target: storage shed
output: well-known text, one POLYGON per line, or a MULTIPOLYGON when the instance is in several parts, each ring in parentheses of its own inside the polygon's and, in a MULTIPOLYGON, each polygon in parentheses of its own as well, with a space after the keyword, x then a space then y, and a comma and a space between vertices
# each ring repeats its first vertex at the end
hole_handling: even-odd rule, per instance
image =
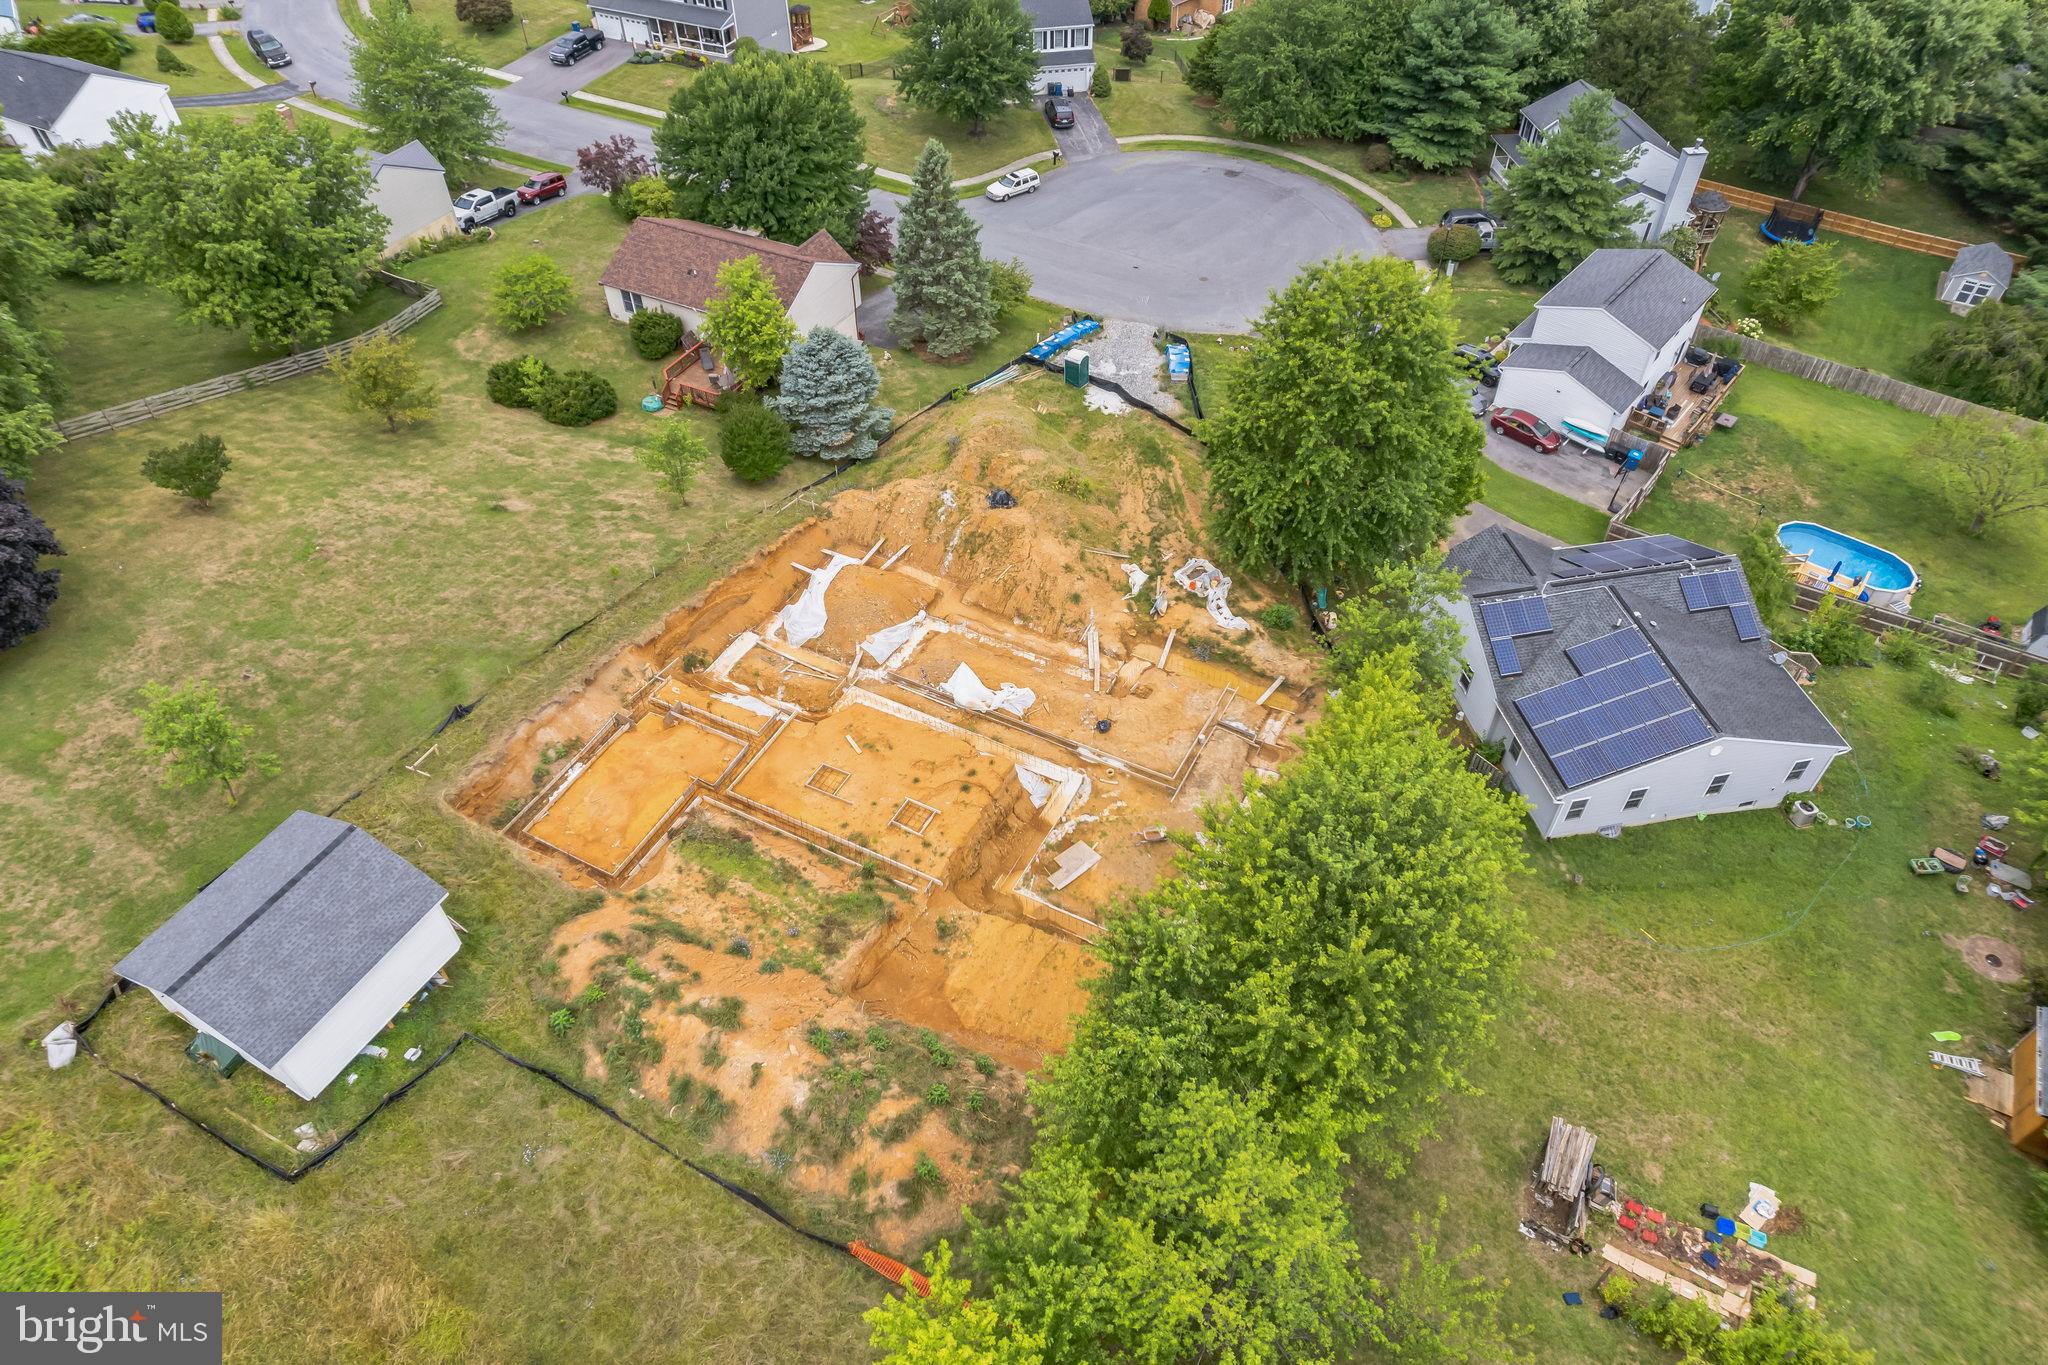
POLYGON ((2013 277, 2012 257, 1992 241, 1960 247, 1950 268, 1940 276, 1937 297, 1956 314, 1966 314, 1981 302, 2001 300, 2013 277))
POLYGON ((306 1100, 315 1099, 406 1003, 438 974, 461 945, 443 906, 446 890, 371 836, 348 822, 297 811, 200 892, 115 967, 118 977, 149 989, 167 1009, 211 1040, 204 1049, 218 1066, 228 1064, 218 1043, 306 1100))

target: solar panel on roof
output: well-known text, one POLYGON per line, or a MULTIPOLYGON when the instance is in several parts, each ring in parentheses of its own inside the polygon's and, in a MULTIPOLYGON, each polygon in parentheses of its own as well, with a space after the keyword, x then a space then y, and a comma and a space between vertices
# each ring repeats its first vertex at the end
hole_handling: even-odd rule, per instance
POLYGON ((1639 631, 1632 627, 1625 627, 1567 648, 1566 653, 1571 662, 1583 674, 1588 674, 1626 659, 1649 652, 1648 643, 1639 631))
POLYGON ((1689 613, 1727 606, 1746 600, 1747 594, 1741 576, 1732 570, 1721 570, 1703 573, 1682 575, 1679 580, 1689 613))
POLYGON ((1491 639, 1497 669, 1502 677, 1518 676, 1522 671, 1522 664, 1512 639, 1506 636, 1498 636, 1491 639))
POLYGON ((1546 601, 1539 596, 1485 602, 1481 604, 1481 612, 1489 638, 1515 637, 1548 632, 1552 625, 1546 601))
POLYGON ((1738 637, 1741 641, 1752 641, 1762 638, 1763 630, 1756 608, 1748 602, 1739 602, 1731 606, 1731 614, 1738 637))

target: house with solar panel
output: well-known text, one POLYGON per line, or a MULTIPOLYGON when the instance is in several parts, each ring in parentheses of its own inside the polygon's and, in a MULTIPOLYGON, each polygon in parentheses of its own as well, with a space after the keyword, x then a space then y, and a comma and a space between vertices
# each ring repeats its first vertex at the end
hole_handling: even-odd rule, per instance
POLYGON ((1463 574, 1463 594, 1450 605, 1464 633, 1457 697, 1468 723, 1480 737, 1504 744, 1503 768, 1546 838, 1735 810, 1776 808, 1788 794, 1814 790, 1835 758, 1851 747, 1776 659, 1735 556, 1666 535, 1557 549, 1505 528, 1489 527, 1451 549, 1446 563, 1463 574))
POLYGON ((197 1031, 188 1054, 227 1073, 246 1061, 305 1100, 314 1100, 393 1018, 435 983, 461 944, 443 906, 448 892, 378 840, 351 823, 302 811, 290 816, 136 947, 114 969, 121 980, 149 989, 166 1009, 197 1031))

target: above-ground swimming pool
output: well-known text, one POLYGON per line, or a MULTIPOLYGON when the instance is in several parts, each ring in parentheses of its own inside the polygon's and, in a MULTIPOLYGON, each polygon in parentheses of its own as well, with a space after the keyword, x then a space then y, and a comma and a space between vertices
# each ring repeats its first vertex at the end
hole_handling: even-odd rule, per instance
POLYGON ((1840 591, 1854 591, 1859 600, 1905 612, 1920 581, 1911 564, 1891 552, 1829 527, 1805 521, 1783 522, 1777 529, 1778 540, 1788 553, 1802 558, 1801 577, 1818 586, 1831 586, 1840 591))

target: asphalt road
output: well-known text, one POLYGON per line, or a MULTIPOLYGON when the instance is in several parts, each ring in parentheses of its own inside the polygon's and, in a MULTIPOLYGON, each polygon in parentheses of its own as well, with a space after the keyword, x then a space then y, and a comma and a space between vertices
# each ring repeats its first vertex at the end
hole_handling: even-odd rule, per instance
MULTIPOLYGON (((1269 292, 1282 288, 1304 265, 1342 253, 1383 254, 1380 236, 1345 196, 1308 177, 1239 158, 1192 152, 1144 152, 1088 157, 1051 172, 1038 192, 1000 204, 978 197, 966 209, 981 226, 982 252, 993 259, 1020 258, 1034 277, 1036 297, 1107 316, 1192 331, 1245 332, 1267 304, 1269 292)), ((878 191, 870 198, 892 217, 902 200, 878 191)))

